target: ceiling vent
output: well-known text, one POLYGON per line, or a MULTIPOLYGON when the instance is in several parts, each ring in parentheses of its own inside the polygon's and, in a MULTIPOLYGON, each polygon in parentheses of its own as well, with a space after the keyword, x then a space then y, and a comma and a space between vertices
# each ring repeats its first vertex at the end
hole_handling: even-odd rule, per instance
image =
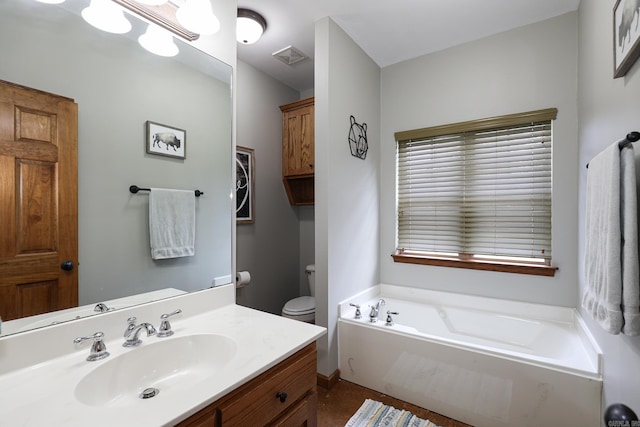
POLYGON ((309 58, 293 46, 289 46, 276 52, 272 54, 272 56, 286 64, 291 66, 304 60, 309 58))

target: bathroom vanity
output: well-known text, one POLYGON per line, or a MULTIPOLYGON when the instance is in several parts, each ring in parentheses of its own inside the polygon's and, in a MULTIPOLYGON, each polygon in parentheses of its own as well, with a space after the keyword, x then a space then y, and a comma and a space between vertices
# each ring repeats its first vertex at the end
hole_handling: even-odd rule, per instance
POLYGON ((20 426, 62 425, 69 426, 111 426, 115 425, 158 426, 177 426, 315 425, 316 404, 316 340, 327 332, 324 328, 239 306, 234 303, 235 288, 232 284, 179 296, 0 338, 0 417, 3 425, 20 426), (158 326, 161 315, 179 309, 183 312, 170 318, 174 335, 167 338, 139 335, 143 342, 139 347, 125 348, 123 334, 128 318, 135 316, 138 323, 148 322, 158 326), (73 339, 102 331, 109 356, 101 360, 89 361, 90 345, 74 345, 73 339))

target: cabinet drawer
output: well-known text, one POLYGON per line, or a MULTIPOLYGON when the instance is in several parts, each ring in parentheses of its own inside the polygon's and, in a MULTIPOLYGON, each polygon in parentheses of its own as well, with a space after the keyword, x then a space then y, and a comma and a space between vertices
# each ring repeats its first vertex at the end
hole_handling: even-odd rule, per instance
POLYGON ((304 396, 309 390, 315 390, 316 376, 316 352, 315 343, 313 343, 275 367, 269 370, 235 391, 221 402, 218 406, 221 424, 225 427, 232 426, 264 426, 288 409, 304 396), (286 393, 286 398, 282 403, 281 398, 277 397, 278 393, 286 393))
POLYGON ((317 392, 310 392, 307 396, 290 409, 286 414, 279 418, 273 423, 268 426, 270 427, 317 427, 317 392))

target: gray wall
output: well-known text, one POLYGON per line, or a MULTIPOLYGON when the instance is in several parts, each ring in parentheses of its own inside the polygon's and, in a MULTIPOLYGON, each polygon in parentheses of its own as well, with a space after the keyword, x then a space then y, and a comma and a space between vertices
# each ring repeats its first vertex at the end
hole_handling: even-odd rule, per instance
MULTIPOLYGON (((579 29, 580 43, 579 60, 579 135, 580 151, 578 164, 580 205, 579 214, 579 232, 580 297, 584 289, 584 235, 586 172, 585 166, 593 156, 609 145, 622 138, 629 132, 640 130, 640 63, 636 63, 623 78, 613 79, 613 45, 612 12, 615 1, 582 0, 579 11, 580 22, 579 29)), ((613 403, 623 402, 640 414, 640 387, 637 380, 640 376, 640 338, 606 334, 589 316, 580 309, 589 327, 604 353, 604 401, 605 407, 613 403)), ((635 147, 637 156, 640 146, 636 142, 635 147)))
MULTIPOLYGON (((278 106, 297 100, 299 93, 241 61, 238 61, 237 76, 237 145, 255 149, 255 223, 236 225, 236 262, 238 271, 249 270, 252 280, 249 286, 237 290, 236 303, 272 313, 279 314, 286 301, 300 295, 301 272, 300 225, 298 208, 289 205, 282 181, 281 157, 282 153, 282 115, 278 106)), ((308 218, 308 210, 301 217, 308 218)))
POLYGON ((335 22, 327 17, 316 22, 315 53, 315 133, 316 171, 315 192, 316 323, 327 327, 328 333, 318 341, 318 371, 324 375, 331 375, 337 368, 337 306, 340 301, 378 283, 379 206, 380 98, 380 69, 335 22), (360 123, 366 123, 369 149, 365 160, 352 156, 348 144, 348 136, 351 114, 360 123))
POLYGON ((381 281, 385 283, 574 307, 577 296, 577 128, 577 90, 578 14, 574 12, 387 67, 382 70, 381 146, 380 181, 381 206, 380 215, 381 243, 379 257, 381 281), (553 263, 559 269, 554 278, 395 263, 390 256, 395 250, 395 155, 394 132, 540 109, 558 107, 558 116, 553 125, 553 210, 552 215, 553 263))

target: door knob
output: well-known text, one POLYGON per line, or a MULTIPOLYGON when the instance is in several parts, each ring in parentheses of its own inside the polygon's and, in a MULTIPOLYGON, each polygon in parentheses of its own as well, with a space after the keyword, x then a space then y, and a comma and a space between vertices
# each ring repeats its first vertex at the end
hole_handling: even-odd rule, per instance
POLYGON ((70 271, 74 269, 74 262, 70 260, 64 260, 61 265, 61 269, 66 271, 70 271))

